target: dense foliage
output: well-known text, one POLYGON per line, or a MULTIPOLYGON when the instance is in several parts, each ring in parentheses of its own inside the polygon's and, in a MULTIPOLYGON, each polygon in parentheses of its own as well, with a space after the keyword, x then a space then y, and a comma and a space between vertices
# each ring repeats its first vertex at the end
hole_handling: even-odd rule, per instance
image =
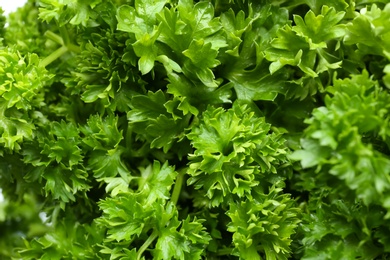
POLYGON ((31 0, 7 18, 0 15, 0 186, 4 199, 0 201, 0 259, 6 259, 356 259, 385 259, 390 258, 390 13, 388 0, 58 0, 31 0))

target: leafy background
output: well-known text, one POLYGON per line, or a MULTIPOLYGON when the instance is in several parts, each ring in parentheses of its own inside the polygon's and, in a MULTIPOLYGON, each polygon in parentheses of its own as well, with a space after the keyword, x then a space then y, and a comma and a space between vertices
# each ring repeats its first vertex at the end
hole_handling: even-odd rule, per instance
POLYGON ((0 185, 4 198, 0 203, 0 256, 5 259, 327 259, 387 259, 390 251, 390 151, 389 146, 390 28, 390 5, 386 1, 338 0, 326 1, 164 0, 29 0, 24 7, 0 19, 0 185))

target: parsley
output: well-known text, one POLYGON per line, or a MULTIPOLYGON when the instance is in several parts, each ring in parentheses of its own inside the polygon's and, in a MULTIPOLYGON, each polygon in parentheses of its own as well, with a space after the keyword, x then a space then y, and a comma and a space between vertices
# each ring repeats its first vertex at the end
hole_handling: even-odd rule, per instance
POLYGON ((390 4, 383 0, 256 1, 228 0, 73 0, 29 0, 27 4, 5 18, 0 8, 0 187, 3 198, 0 202, 0 259, 356 259, 387 259, 390 254, 390 130, 389 124, 390 48, 390 4))

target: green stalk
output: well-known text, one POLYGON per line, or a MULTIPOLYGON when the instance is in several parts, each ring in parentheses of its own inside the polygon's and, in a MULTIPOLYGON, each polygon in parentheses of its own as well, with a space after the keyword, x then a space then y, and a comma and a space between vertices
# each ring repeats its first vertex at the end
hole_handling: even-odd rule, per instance
POLYGON ((137 255, 136 259, 139 260, 141 259, 143 253, 150 245, 158 236, 158 231, 155 229, 153 232, 144 243, 140 248, 137 253, 137 255))
POLYGON ((49 39, 61 45, 64 45, 64 41, 63 40, 60 36, 56 34, 51 31, 46 31, 44 35, 49 39))
POLYGON ((65 46, 61 46, 61 47, 52 53, 47 57, 43 59, 40 63, 40 67, 41 66, 45 67, 50 64, 54 61, 60 57, 68 51, 68 48, 65 46))
MULTIPOLYGON (((173 190, 171 198, 171 202, 175 204, 176 205, 179 198, 184 178, 184 175, 187 169, 188 168, 183 168, 178 171, 178 175, 176 179, 175 185, 173 190)), ((137 253, 137 258, 135 259, 139 260, 142 256, 143 253, 158 236, 158 231, 155 229, 153 232, 144 243, 140 248, 137 253)))
POLYGON ((59 27, 59 30, 65 46, 68 46, 70 44, 70 40, 69 35, 67 30, 64 26, 60 26, 62 27, 59 27))
POLYGON ((72 44, 70 44, 66 47, 68 47, 69 51, 77 53, 80 53, 81 52, 81 48, 79 46, 72 44))
POLYGON ((186 172, 187 168, 183 168, 178 171, 178 175, 176 179, 176 180, 172 194, 171 198, 171 202, 176 205, 178 201, 180 194, 184 178, 184 173, 186 172))
POLYGON ((51 218, 51 223, 53 227, 55 227, 57 223, 57 219, 59 214, 60 208, 60 206, 56 206, 53 211, 51 218))
POLYGON ((230 255, 232 252, 232 248, 224 248, 219 250, 215 253, 219 256, 226 255, 230 255))

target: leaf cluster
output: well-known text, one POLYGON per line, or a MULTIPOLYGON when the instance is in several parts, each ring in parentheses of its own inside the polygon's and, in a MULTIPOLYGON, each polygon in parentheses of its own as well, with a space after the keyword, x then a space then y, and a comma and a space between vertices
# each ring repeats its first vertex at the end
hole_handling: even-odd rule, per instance
POLYGON ((23 259, 343 259, 386 259, 390 253, 390 133, 389 124, 390 48, 389 35, 390 5, 385 1, 335 0, 327 1, 297 0, 261 1, 239 0, 29 0, 27 4, 6 18, 0 14, 0 252, 0 258, 23 259))

